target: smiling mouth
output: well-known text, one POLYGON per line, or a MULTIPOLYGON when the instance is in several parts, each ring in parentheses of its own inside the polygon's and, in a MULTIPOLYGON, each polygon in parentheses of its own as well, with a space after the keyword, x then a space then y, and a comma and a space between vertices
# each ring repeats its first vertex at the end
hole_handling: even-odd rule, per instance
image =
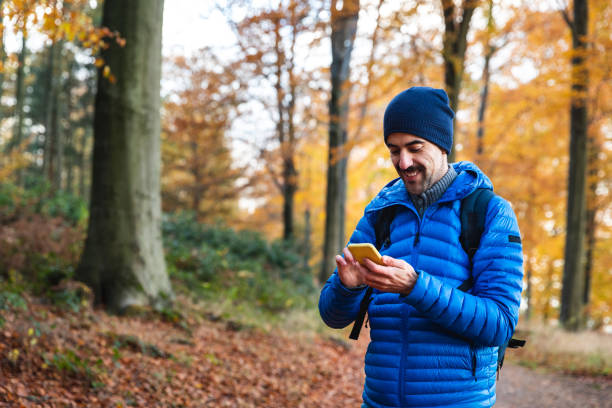
POLYGON ((420 169, 413 167, 411 167, 402 172, 404 175, 409 178, 413 178, 417 176, 420 171, 420 169))

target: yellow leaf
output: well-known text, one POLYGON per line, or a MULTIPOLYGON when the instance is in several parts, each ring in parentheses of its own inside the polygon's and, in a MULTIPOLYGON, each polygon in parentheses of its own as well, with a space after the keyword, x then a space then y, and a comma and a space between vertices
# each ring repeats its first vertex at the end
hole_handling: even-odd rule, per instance
POLYGON ((8 358, 12 363, 16 363, 19 357, 20 352, 19 351, 18 349, 12 349, 8 354, 8 358))
POLYGON ((69 22, 63 22, 61 25, 61 30, 65 33, 66 37, 69 41, 73 41, 75 37, 75 31, 72 26, 69 22))

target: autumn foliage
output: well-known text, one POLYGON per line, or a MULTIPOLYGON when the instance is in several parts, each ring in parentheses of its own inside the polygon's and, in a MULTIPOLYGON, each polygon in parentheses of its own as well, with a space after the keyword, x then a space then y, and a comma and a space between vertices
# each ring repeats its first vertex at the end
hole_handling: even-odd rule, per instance
POLYGON ((227 134, 242 98, 239 93, 241 82, 236 73, 231 66, 219 68, 222 64, 214 55, 204 49, 199 56, 190 58, 178 57, 168 63, 168 69, 177 85, 164 105, 163 112, 163 164, 162 191, 165 211, 192 210, 200 221, 213 221, 219 218, 227 218, 235 213, 239 192, 238 179, 243 173, 244 164, 238 164, 232 159, 227 134))
MULTIPOLYGON (((145 311, 135 317, 113 317, 91 308, 91 292, 71 279, 85 239, 96 75, 114 85, 116 78, 98 53, 112 42, 125 46, 121 34, 99 26, 99 3, 82 0, 7 0, 0 2, 3 19, 0 59, 0 308, 0 402, 11 405, 142 406, 242 406, 315 407, 358 406, 361 387, 363 343, 354 348, 309 334, 269 333, 239 319, 254 316, 267 320, 283 320, 290 313, 316 310, 317 278, 325 232, 325 197, 328 162, 331 10, 326 2, 283 0, 275 4, 232 0, 210 12, 216 18, 226 18, 236 44, 224 50, 209 44, 190 55, 166 55, 162 83, 162 183, 164 255, 182 307, 194 308, 193 315, 172 310, 145 311), (194 306, 201 299, 213 302, 214 312, 194 306), (21 50, 6 52, 9 41, 26 45, 21 50), (36 33, 42 39, 40 49, 29 38, 36 33)), ((497 1, 477 2, 467 39, 455 131, 456 160, 472 160, 492 179, 496 192, 510 201, 517 215, 523 242, 525 275, 520 329, 529 320, 556 324, 560 311, 568 194, 569 142, 573 44, 563 4, 497 1)), ((359 21, 350 67, 346 147, 331 151, 332 160, 347 158, 345 242, 372 197, 395 176, 381 132, 384 108, 393 95, 413 85, 444 87, 444 1, 396 2, 370 0, 359 2, 359 21)), ((588 46, 583 53, 589 69, 589 85, 585 95, 588 113, 587 213, 590 279, 584 294, 589 329, 605 330, 612 324, 612 30, 612 4, 607 0, 590 0, 588 46)), ((593 358, 600 374, 609 376, 608 354, 585 354, 568 347, 557 353, 548 341, 533 341, 534 348, 521 351, 520 360, 564 370, 572 363, 582 375, 593 358), (553 360, 568 362, 561 369, 553 360)), ((558 338, 545 329, 546 340, 558 338)))

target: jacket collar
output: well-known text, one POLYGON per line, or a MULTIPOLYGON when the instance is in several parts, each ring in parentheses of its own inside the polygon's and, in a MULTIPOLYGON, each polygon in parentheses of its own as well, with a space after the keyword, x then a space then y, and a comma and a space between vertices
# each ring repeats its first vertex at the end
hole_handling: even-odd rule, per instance
MULTIPOLYGON (((457 173, 457 177, 437 202, 448 202, 462 199, 468 195, 477 188, 484 188, 493 189, 492 181, 473 163, 466 161, 462 161, 451 164, 457 173)), ((365 210, 366 212, 375 211, 388 206, 397 205, 403 205, 416 211, 407 191, 401 178, 396 178, 388 183, 368 205, 365 210)))

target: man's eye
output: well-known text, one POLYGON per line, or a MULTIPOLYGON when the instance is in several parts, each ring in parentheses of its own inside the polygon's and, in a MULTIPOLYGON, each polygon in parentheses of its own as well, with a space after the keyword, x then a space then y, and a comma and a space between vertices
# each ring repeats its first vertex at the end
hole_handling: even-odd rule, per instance
POLYGON ((396 155, 399 154, 399 150, 390 150, 390 154, 392 155, 396 155))
POLYGON ((410 148, 410 152, 415 153, 421 150, 422 149, 422 145, 416 145, 418 146, 413 146, 410 148))

